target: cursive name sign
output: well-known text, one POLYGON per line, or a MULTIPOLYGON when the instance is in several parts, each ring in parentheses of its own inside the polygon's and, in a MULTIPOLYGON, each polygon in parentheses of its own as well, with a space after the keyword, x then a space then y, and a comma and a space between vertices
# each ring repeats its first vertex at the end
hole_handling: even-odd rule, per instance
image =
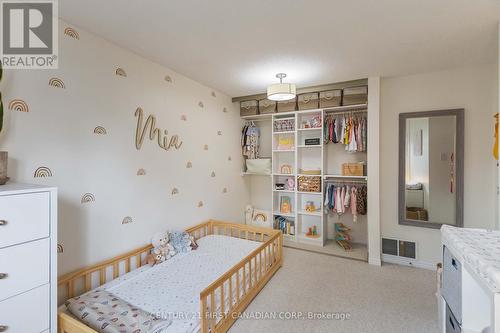
POLYGON ((135 113, 135 117, 137 117, 136 137, 135 142, 137 151, 141 149, 144 139, 149 128, 149 139, 152 141, 157 141, 159 147, 167 151, 171 149, 171 148, 178 149, 180 148, 183 142, 180 140, 178 135, 173 135, 169 137, 167 129, 162 132, 162 130, 156 127, 156 119, 154 115, 149 115, 144 124, 144 117, 144 112, 142 108, 138 107, 135 113))

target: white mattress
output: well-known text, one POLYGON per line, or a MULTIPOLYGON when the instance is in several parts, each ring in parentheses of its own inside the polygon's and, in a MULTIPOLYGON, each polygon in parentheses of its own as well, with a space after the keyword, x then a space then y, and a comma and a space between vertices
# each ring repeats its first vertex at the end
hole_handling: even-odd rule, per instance
POLYGON ((489 231, 482 229, 459 228, 446 225, 442 225, 441 229, 442 243, 450 249, 454 255, 459 256, 464 263, 485 281, 488 286, 495 292, 500 292, 500 231, 489 231))
POLYGON ((199 313, 200 309, 199 298, 200 292, 258 247, 262 243, 220 235, 209 235, 198 240, 199 249, 188 253, 181 253, 161 264, 152 267, 144 266, 106 284, 102 287, 124 300, 146 311, 164 318, 173 320, 172 324, 161 333, 172 333, 195 332, 199 331, 199 313))

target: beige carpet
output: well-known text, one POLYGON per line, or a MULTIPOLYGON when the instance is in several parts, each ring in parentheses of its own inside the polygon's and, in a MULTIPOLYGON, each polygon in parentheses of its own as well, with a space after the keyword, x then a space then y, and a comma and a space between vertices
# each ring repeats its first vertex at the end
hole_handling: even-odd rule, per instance
POLYGON ((437 314, 435 272, 416 268, 385 264, 381 267, 375 267, 361 262, 286 248, 284 252, 285 262, 283 266, 254 300, 246 310, 246 314, 251 318, 273 315, 280 316, 287 316, 294 312, 303 312, 305 317, 307 312, 330 313, 335 312, 350 313, 350 319, 346 320, 325 319, 321 320, 300 319, 294 320, 268 319, 239 319, 230 330, 231 333, 281 332, 285 333, 328 332, 421 332, 430 333, 438 331, 437 314))

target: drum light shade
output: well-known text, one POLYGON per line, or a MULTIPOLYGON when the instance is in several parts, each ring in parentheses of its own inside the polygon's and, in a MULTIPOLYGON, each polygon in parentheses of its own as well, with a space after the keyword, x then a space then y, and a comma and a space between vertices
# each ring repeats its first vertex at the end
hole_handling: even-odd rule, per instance
POLYGON ((279 73, 275 76, 280 79, 280 83, 268 86, 267 91, 267 99, 275 101, 284 101, 294 99, 296 96, 296 88, 295 84, 286 83, 282 83, 283 78, 287 75, 283 73, 279 73))

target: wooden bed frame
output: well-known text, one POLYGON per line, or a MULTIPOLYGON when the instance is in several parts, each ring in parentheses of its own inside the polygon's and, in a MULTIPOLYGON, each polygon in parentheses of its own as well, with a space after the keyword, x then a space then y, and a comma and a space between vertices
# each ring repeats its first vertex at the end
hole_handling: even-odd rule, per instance
MULTIPOLYGON (((200 293, 200 325, 201 333, 227 332, 232 325, 259 292, 281 266, 283 261, 282 253, 283 237, 281 231, 254 227, 247 225, 211 220, 185 230, 197 239, 212 234, 223 235, 262 242, 260 246, 239 262, 200 293), (216 303, 216 299, 226 301, 216 303)), ((59 291, 59 299, 61 303, 68 299, 97 287, 130 271, 135 268, 142 266, 145 257, 153 246, 147 245, 98 264, 75 271, 60 277, 58 281, 59 291)), ((65 333, 98 333, 74 317, 63 311, 58 312, 58 333, 65 333)))

